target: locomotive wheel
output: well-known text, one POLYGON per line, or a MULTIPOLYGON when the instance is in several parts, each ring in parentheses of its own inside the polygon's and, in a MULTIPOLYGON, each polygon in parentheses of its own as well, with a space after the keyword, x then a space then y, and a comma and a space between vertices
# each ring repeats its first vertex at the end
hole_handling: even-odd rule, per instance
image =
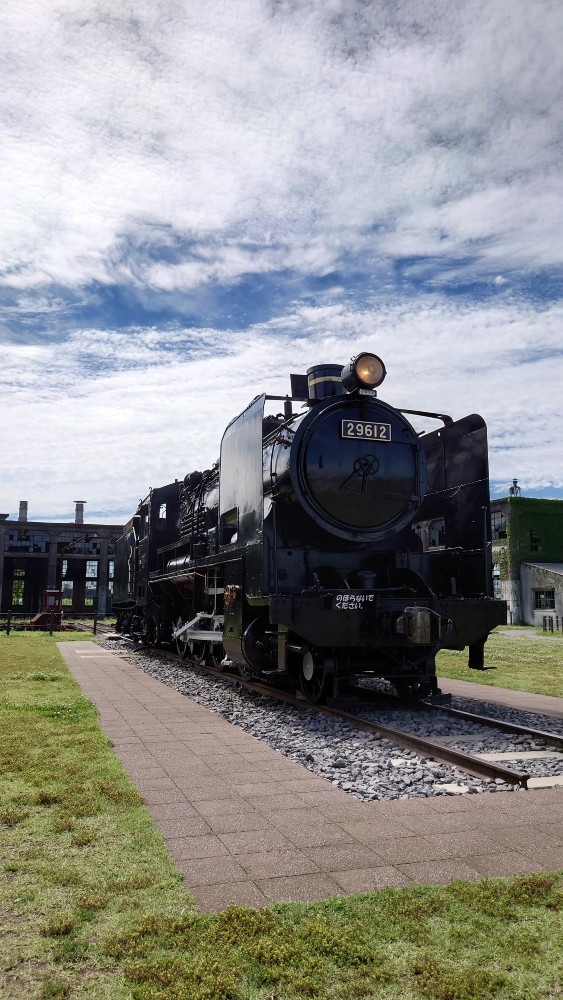
POLYGON ((249 681, 256 679, 255 674, 251 670, 249 666, 244 662, 239 662, 237 665, 238 672, 243 679, 249 681))
POLYGON ((197 664, 203 663, 206 661, 208 652, 209 644, 204 641, 199 641, 191 639, 188 644, 189 646, 189 652, 188 654, 190 659, 197 664))
POLYGON ((413 680, 411 681, 398 678, 392 681, 394 687, 402 700, 412 703, 428 697, 432 690, 432 685, 430 681, 420 680, 413 680))
POLYGON ((159 646, 161 639, 161 631, 160 624, 156 622, 152 617, 147 621, 146 630, 146 645, 150 647, 155 647, 159 646))
POLYGON ((225 656, 224 648, 222 644, 214 643, 208 643, 208 661, 217 671, 223 671, 225 668, 222 663, 225 656))
MULTIPOLYGON (((184 633, 176 638, 175 642, 177 653, 183 658, 187 657, 189 650, 189 640, 184 633)), ((182 626, 183 622, 180 617, 175 624, 175 629, 179 629, 182 626)))
POLYGON ((326 673, 325 670, 324 658, 317 652, 313 650, 304 654, 300 663, 298 676, 300 689, 306 700, 312 703, 319 703, 323 698, 325 694, 326 673))

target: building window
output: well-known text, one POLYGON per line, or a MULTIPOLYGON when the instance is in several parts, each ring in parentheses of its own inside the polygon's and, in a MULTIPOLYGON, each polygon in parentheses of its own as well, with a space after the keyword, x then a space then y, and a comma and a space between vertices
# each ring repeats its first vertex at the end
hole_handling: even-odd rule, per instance
POLYGON ((506 523, 506 519, 505 514, 501 511, 493 511, 491 515, 491 519, 492 539, 495 540, 507 538, 506 523))
POLYGON ((534 531, 530 531, 530 552, 539 552, 541 544, 541 539, 534 531))
POLYGON ((97 560, 88 560, 86 563, 86 569, 85 602, 85 607, 94 607, 96 602, 97 594, 97 587, 98 565, 97 560))
POLYGON ((500 575, 500 570, 498 566, 494 564, 493 569, 493 596, 496 598, 502 598, 502 587, 500 575))
POLYGON ((534 602, 534 610, 549 610, 555 608, 555 590, 533 590, 534 602))
POLYGON ((14 576, 12 588, 12 606, 23 606, 23 601, 24 589, 25 573, 25 569, 14 569, 14 576))
POLYGON ((7 533, 5 541, 5 552, 46 554, 48 552, 49 536, 47 532, 33 531, 19 529, 7 533))

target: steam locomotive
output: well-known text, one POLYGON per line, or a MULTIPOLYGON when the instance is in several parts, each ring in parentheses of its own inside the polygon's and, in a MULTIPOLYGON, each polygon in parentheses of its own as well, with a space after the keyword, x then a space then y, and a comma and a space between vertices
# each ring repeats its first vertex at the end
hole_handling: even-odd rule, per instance
POLYGON ((224 430, 218 463, 205 472, 193 471, 182 481, 151 490, 117 542, 114 593, 119 628, 150 645, 172 642, 182 656, 223 669, 236 668, 245 676, 295 686, 311 703, 342 694, 353 675, 368 674, 389 680, 403 698, 414 699, 438 693, 434 659, 440 648, 469 649, 469 667, 483 668, 485 640, 493 627, 506 621, 506 604, 491 597, 489 489, 486 425, 477 414, 456 421, 444 414, 394 408, 378 397, 377 389, 387 374, 379 357, 363 352, 346 365, 318 365, 292 378, 289 396, 258 395, 224 430), (408 417, 434 417, 437 430, 417 433, 408 417), (284 409, 271 415, 265 409, 284 409))

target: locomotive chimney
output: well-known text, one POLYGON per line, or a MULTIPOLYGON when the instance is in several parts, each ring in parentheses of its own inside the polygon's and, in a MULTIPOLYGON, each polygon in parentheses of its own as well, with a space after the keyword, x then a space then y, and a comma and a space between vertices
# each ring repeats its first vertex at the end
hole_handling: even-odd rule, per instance
POLYGON ((84 506, 87 501, 75 501, 75 524, 84 524, 84 506))
POLYGON ((342 382, 342 366, 325 364, 312 367, 307 372, 309 403, 314 403, 330 396, 337 396, 345 394, 345 388, 342 382))
POLYGON ((28 516, 28 501, 19 501, 19 509, 18 522, 27 522, 28 516))

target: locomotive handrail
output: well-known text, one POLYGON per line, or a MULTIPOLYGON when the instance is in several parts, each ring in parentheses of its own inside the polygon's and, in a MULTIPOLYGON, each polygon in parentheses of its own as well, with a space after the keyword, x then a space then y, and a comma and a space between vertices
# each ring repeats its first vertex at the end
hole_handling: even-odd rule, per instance
POLYGON ((446 414, 437 413, 410 409, 398 408, 400 412, 404 414, 417 415, 442 420, 445 426, 452 425, 454 422, 452 417, 446 414))

